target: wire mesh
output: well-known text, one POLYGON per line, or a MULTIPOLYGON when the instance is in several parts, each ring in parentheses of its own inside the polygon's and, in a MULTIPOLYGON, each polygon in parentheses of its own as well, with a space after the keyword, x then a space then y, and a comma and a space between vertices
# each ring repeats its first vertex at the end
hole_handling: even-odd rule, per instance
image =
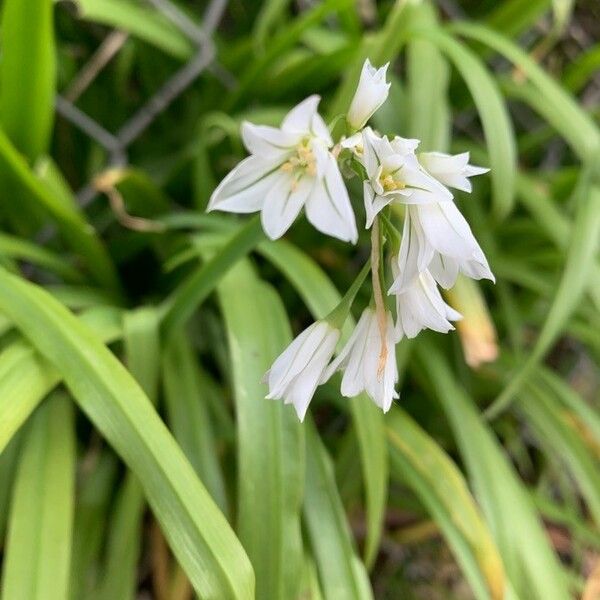
MULTIPOLYGON (((175 100, 206 70, 220 80, 225 87, 230 88, 236 83, 234 77, 217 61, 213 36, 223 16, 228 0, 211 0, 204 12, 201 27, 169 0, 145 0, 145 2, 161 13, 187 37, 197 49, 190 59, 173 74, 116 132, 110 132, 101 124, 76 106, 75 102, 79 96, 118 52, 127 38, 127 34, 119 31, 110 32, 98 49, 75 77, 65 93, 57 96, 55 104, 56 112, 105 149, 108 158, 104 168, 125 166, 128 162, 127 150, 171 103, 175 100)), ((84 206, 90 203, 98 192, 90 182, 77 193, 80 204, 84 206)))

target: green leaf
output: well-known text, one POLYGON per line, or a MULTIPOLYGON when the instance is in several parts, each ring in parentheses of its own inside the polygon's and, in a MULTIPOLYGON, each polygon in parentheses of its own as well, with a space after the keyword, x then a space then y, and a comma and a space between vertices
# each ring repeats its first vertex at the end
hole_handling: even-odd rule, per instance
POLYGON ((166 346, 163 357, 162 366, 165 405, 169 427, 190 462, 206 487, 225 515, 230 514, 223 475, 219 461, 215 435, 208 404, 209 398, 213 393, 206 374, 202 372, 190 344, 184 334, 180 332, 173 335, 166 346))
POLYGON ((281 301, 272 289, 258 280, 247 264, 240 263, 223 280, 218 289, 220 303, 224 315, 230 352, 236 415, 238 463, 238 531, 256 572, 257 598, 294 598, 297 593, 303 556, 300 529, 300 516, 304 478, 304 432, 291 406, 265 399, 267 390, 262 378, 274 360, 290 341, 289 325, 281 301))
POLYGON ((63 376, 67 386, 82 409, 141 481, 147 498, 175 555, 199 594, 208 598, 252 598, 254 593, 254 576, 247 557, 230 527, 196 476, 192 468, 138 385, 121 364, 106 348, 89 328, 45 292, 0 269, 0 285, 3 291, 0 301, 0 311, 5 312, 35 347, 63 376))
POLYGON ((75 468, 75 446, 73 408, 69 398, 62 394, 54 394, 36 413, 31 427, 27 433, 12 497, 6 553, 4 558, 2 600, 67 600, 68 590, 74 498, 75 468))
MULTIPOLYGON (((0 453, 42 400, 60 380, 60 375, 50 364, 37 354, 30 344, 22 340, 18 340, 0 352, 0 424, 0 453)), ((102 308, 97 310, 90 310, 80 318, 93 328, 106 343, 120 336, 119 313, 113 309, 102 308)))
POLYGON ((32 161, 47 151, 53 126, 54 112, 54 100, 56 81, 56 66, 53 24, 53 0, 6 0, 3 4, 1 37, 2 41, 2 60, 0 64, 0 110, 2 126, 17 148, 32 161))
POLYGON ((264 237, 259 217, 253 217, 242 227, 216 255, 192 273, 164 302, 161 308, 161 332, 166 338, 179 326, 183 325, 203 301, 215 288, 219 281, 232 266, 254 248, 264 237))
MULTIPOLYGON (((110 600, 117 598, 124 600, 133 600, 136 595, 138 563, 142 545, 142 522, 145 506, 145 500, 142 486, 135 475, 129 470, 119 490, 109 525, 103 573, 100 580, 95 600, 110 600)), ((123 320, 123 332, 125 355, 125 360, 131 374, 144 390, 151 402, 156 404, 158 392, 160 356, 158 311, 151 307, 143 307, 126 313, 123 320)))
POLYGON ((336 487, 332 463, 320 439, 309 414, 305 423, 307 439, 306 458, 306 484, 304 504, 304 518, 320 577, 321 587, 325 600, 335 600, 368 599, 372 598, 367 574, 353 547, 351 534, 344 510, 336 487))
POLYGON ((572 475, 579 489, 596 524, 600 526, 600 474, 598 468, 598 462, 577 431, 568 420, 568 414, 552 394, 546 393, 545 389, 533 381, 526 387, 533 395, 517 403, 517 409, 531 425, 535 436, 542 447, 546 448, 547 454, 555 459, 561 466, 565 466, 572 475))
MULTIPOLYGON (((376 556, 380 541, 387 496, 388 474, 388 464, 387 447, 385 443, 384 415, 371 401, 366 394, 348 400, 359 443, 363 479, 365 483, 367 518, 368 529, 365 550, 365 562, 371 566, 376 556)), ((287 242, 281 241, 274 243, 266 243, 259 246, 259 251, 280 270, 292 283, 316 319, 325 317, 341 301, 341 296, 335 287, 319 266, 303 253, 287 242)), ((353 324, 349 319, 343 332, 342 341, 348 338, 352 330, 353 324)))
POLYGON ((510 465, 504 451, 480 417, 473 403, 455 379, 444 356, 431 344, 423 340, 416 346, 421 370, 426 374, 429 383, 448 420, 468 471, 470 482, 500 551, 507 573, 518 597, 534 600, 565 600, 570 597, 567 590, 566 579, 557 558, 553 553, 544 529, 525 489, 510 465))
POLYGON ((505 580, 503 564, 495 544, 458 468, 438 445, 402 410, 395 407, 386 418, 386 428, 391 449, 391 461, 397 476, 408 484, 418 496, 446 537, 477 597, 481 599, 491 598, 501 600, 505 597, 505 580))
POLYGON ((514 202, 516 163, 516 152, 513 128, 505 104, 494 80, 478 57, 462 44, 440 29, 425 29, 413 30, 412 34, 418 38, 423 38, 436 44, 452 63, 466 84, 474 100, 483 128, 490 161, 493 196, 493 211, 497 218, 504 218, 511 212, 514 202))
MULTIPOLYGON (((408 113, 407 120, 408 127, 407 136, 421 139, 419 151, 445 151, 449 145, 450 125, 450 117, 447 98, 448 92, 449 69, 446 60, 435 44, 427 40, 417 38, 409 41, 406 48, 407 92, 408 113)), ((411 12, 410 26, 416 28, 437 28, 436 12, 429 3, 422 3, 415 6, 411 12)))
POLYGON ((135 476, 129 471, 118 493, 108 523, 104 570, 93 595, 94 600, 135 600, 138 581, 138 563, 142 545, 142 521, 145 505, 142 486, 135 476))
POLYGON ((16 236, 0 233, 0 256, 25 261, 53 272, 69 282, 82 282, 82 276, 65 258, 43 247, 16 236))
POLYGON ((104 537, 109 505, 115 486, 118 466, 116 457, 110 450, 104 450, 96 459, 89 469, 83 469, 77 491, 72 547, 71 572, 69 591, 71 600, 86 600, 91 597, 91 589, 96 589, 98 572, 98 561, 101 547, 104 537))
POLYGON ((6 448, 0 452, 0 539, 4 540, 5 534, 5 530, 8 517, 10 498, 12 491, 13 481, 15 477, 17 462, 21 449, 20 436, 14 436, 6 448))
POLYGON ((491 419, 507 408, 533 370, 558 337, 572 313, 577 308, 588 283, 589 277, 594 267, 600 238, 600 187, 590 182, 589 174, 585 171, 575 193, 578 205, 574 224, 571 231, 571 239, 563 272, 545 320, 534 347, 526 359, 511 376, 507 385, 485 412, 491 419))
POLYGON ((532 58, 509 40, 487 28, 476 24, 462 22, 453 24, 449 27, 451 32, 471 38, 488 46, 509 60, 522 71, 536 91, 537 103, 538 108, 543 108, 543 114, 570 144, 582 159, 593 159, 600 146, 600 130, 591 117, 578 105, 576 100, 571 96, 536 63, 532 58))
POLYGON ((129 0, 75 0, 79 16, 83 19, 103 24, 126 31, 172 56, 179 59, 184 60, 191 58, 194 52, 194 45, 175 25, 164 16, 152 8, 137 4, 129 0))
POLYGON ((86 259, 87 268, 99 284, 103 284, 111 290, 119 290, 119 285, 114 265, 92 227, 87 223, 79 210, 66 204, 63 198, 55 192, 32 172, 24 158, 11 143, 4 132, 0 130, 0 168, 9 178, 10 186, 20 190, 29 200, 49 214, 67 242, 86 259))

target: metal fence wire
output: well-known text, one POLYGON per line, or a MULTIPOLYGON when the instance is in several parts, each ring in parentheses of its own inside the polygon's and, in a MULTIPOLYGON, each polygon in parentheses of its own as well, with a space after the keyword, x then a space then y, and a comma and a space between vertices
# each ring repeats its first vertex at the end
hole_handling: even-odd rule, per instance
MULTIPOLYGON (((127 149, 152 124, 154 120, 196 80, 204 71, 208 71, 229 88, 235 86, 235 78, 218 62, 212 37, 223 16, 228 0, 211 0, 204 12, 201 27, 169 0, 143 0, 149 5, 161 13, 179 29, 193 43, 197 50, 187 62, 180 68, 114 133, 110 131, 76 106, 75 102, 78 97, 118 52, 128 37, 126 33, 115 30, 109 33, 97 50, 74 78, 71 84, 64 93, 56 97, 56 111, 106 150, 107 158, 106 168, 125 166, 128 162, 127 149)), ((77 195, 81 206, 89 204, 98 192, 91 183, 80 190, 77 195)))

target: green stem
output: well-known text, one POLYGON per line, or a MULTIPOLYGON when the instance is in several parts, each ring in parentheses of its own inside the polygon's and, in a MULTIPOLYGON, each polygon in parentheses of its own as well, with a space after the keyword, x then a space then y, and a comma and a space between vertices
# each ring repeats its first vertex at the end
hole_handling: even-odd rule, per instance
POLYGON ((370 261, 367 261, 356 278, 339 303, 324 319, 334 327, 338 329, 342 328, 349 313, 354 300, 359 290, 363 284, 370 270, 371 266, 370 261))

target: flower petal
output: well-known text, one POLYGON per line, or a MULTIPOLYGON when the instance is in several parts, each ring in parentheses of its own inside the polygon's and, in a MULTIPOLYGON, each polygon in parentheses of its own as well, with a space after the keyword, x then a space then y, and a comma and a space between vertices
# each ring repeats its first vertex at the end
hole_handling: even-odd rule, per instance
POLYGON ((270 239, 278 239, 287 231, 300 212, 310 193, 315 181, 315 177, 303 176, 297 181, 290 173, 281 172, 279 177, 265 197, 261 215, 261 221, 265 232, 270 239))
POLYGON ((241 132, 243 142, 248 151, 252 154, 265 158, 281 157, 282 163, 292 151, 302 138, 302 134, 294 132, 285 131, 278 128, 262 125, 255 125, 246 121, 242 123, 241 132))
POLYGON ((207 211, 218 210, 227 212, 246 213, 254 212, 261 210, 266 195, 279 178, 281 159, 266 160, 256 156, 249 156, 238 164, 220 183, 211 196, 208 206, 207 211))
POLYGON ((347 191, 335 158, 329 153, 328 162, 323 180, 316 182, 306 202, 306 214, 309 221, 320 231, 343 241, 348 241, 355 244, 358 238, 355 218, 347 191))

